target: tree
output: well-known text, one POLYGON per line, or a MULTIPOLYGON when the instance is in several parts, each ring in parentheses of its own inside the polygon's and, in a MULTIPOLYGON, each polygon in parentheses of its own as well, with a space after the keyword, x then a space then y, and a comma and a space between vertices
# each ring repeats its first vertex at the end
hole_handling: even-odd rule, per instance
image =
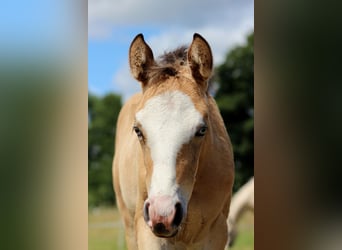
POLYGON ((121 97, 114 94, 109 94, 101 98, 90 94, 88 97, 88 197, 89 195, 88 202, 89 206, 93 206, 113 204, 115 203, 115 199, 112 182, 112 170, 111 172, 114 150, 114 139, 115 135, 117 118, 121 107, 121 97))
POLYGON ((254 175, 254 32, 248 36, 246 45, 236 47, 228 53, 223 64, 216 67, 214 81, 218 83, 219 87, 215 97, 221 112, 226 127, 228 131, 233 145, 235 162, 235 181, 233 190, 234 192, 252 176, 254 175))

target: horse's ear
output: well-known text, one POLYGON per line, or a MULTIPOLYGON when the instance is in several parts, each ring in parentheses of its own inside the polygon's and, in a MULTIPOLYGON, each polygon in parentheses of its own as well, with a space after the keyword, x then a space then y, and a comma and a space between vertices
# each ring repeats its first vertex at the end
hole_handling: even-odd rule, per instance
POLYGON ((153 53, 151 49, 144 40, 144 38, 142 34, 138 34, 131 43, 129 51, 129 59, 130 69, 132 73, 132 74, 138 81, 142 82, 143 86, 146 85, 148 80, 147 73, 148 70, 154 63, 153 53))
POLYGON ((211 75, 212 71, 213 63, 213 59, 211 50, 209 45, 205 39, 200 35, 196 33, 195 33, 193 37, 193 40, 189 48, 188 53, 188 60, 192 73, 193 76, 197 81, 205 83, 205 87, 207 87, 207 81, 211 75))

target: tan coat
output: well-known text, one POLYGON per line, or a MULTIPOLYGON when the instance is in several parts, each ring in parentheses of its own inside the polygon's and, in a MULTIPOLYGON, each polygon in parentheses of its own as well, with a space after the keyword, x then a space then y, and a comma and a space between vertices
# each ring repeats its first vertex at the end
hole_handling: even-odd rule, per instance
MULTIPOLYGON (((234 168, 233 153, 230 141, 215 101, 209 95, 207 91, 207 80, 211 73, 212 61, 210 48, 203 38, 196 34, 187 54, 188 63, 169 69, 156 66, 152 52, 144 40, 142 35, 137 36, 132 43, 130 50, 130 63, 133 76, 142 83, 143 92, 132 97, 123 107, 119 115, 116 134, 115 153, 113 164, 113 179, 117 202, 125 227, 127 245, 129 250, 136 249, 224 249, 227 239, 227 220, 234 174, 234 168), (175 161, 176 189, 174 196, 179 199, 183 207, 180 225, 167 225, 174 231, 174 235, 157 236, 150 220, 154 215, 146 204, 151 198, 151 186, 154 179, 153 174, 157 167, 154 163, 153 153, 156 149, 149 142, 151 133, 144 127, 144 123, 137 122, 137 113, 145 108, 151 99, 161 96, 166 93, 174 93, 183 98, 182 102, 188 105, 190 99, 194 108, 189 111, 200 114, 201 121, 205 122, 205 127, 201 127, 195 134, 190 136, 177 152, 175 161), (156 76, 158 72, 153 72, 155 68, 162 71, 161 75, 156 76)), ((173 218, 174 214, 157 215, 165 221, 173 218)), ((178 131, 177 126, 171 130, 178 131)), ((180 119, 179 123, 187 122, 180 119)), ((178 113, 173 117, 180 117, 178 113)))

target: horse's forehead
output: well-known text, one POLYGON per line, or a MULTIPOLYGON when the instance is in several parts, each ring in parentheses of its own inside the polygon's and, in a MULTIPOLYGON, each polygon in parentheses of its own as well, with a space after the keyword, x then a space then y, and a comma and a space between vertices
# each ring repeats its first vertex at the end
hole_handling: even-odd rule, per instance
POLYGON ((194 106, 197 111, 203 115, 201 116, 206 116, 208 112, 207 107, 207 98, 205 94, 201 92, 200 88, 196 82, 192 81, 188 75, 184 73, 183 77, 167 79, 166 81, 161 84, 155 84, 155 86, 151 86, 144 94, 138 110, 144 109, 148 105, 154 104, 158 107, 159 103, 165 105, 174 103, 173 107, 190 106, 194 106))
POLYGON ((180 122, 181 118, 185 118, 190 121, 197 122, 204 117, 206 112, 203 108, 204 105, 199 103, 194 100, 194 97, 190 95, 179 90, 170 90, 151 96, 150 98, 146 98, 144 102, 141 106, 136 114, 136 118, 139 122, 143 122, 145 120, 152 120, 152 122, 156 122, 155 120, 161 121, 167 119, 177 119, 173 122, 180 122))

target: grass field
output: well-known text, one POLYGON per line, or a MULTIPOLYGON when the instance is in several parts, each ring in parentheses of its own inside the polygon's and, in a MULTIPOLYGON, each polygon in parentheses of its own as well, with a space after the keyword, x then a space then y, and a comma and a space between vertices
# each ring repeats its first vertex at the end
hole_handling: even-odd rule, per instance
MULTIPOLYGON (((89 209, 88 220, 88 250, 124 250, 126 249, 124 236, 124 232, 123 228, 118 211, 114 208, 97 208, 93 209, 89 209)), ((237 238, 234 246, 230 250, 254 250, 254 217, 252 213, 246 213, 242 218, 238 225, 239 231, 240 233, 237 238)))

